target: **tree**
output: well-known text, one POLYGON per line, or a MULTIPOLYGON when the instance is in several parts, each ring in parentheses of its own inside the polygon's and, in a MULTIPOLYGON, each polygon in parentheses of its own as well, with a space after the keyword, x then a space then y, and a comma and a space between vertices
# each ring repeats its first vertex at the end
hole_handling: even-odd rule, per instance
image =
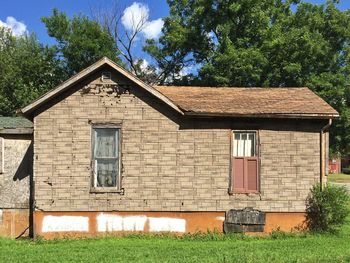
POLYGON ((16 110, 26 105, 56 85, 64 79, 65 75, 62 69, 60 61, 56 57, 56 49, 41 45, 38 41, 35 35, 26 35, 19 37, 14 37, 8 29, 0 26, 0 116, 9 116, 15 114, 16 110))
MULTIPOLYGON (((113 37, 116 47, 119 51, 123 59, 126 63, 126 66, 131 72, 144 81, 150 84, 158 83, 158 79, 161 74, 158 72, 156 67, 148 64, 145 60, 135 55, 135 48, 136 42, 140 40, 142 33, 147 27, 149 23, 149 15, 147 10, 140 8, 140 13, 130 13, 131 24, 129 29, 123 28, 122 23, 123 15, 119 8, 117 1, 112 1, 112 5, 107 8, 99 6, 92 9, 91 11, 93 19, 106 30, 113 37)), ((140 3, 133 3, 137 5, 140 3)))
POLYGON ((206 1, 184 0, 167 0, 170 7, 170 14, 165 20, 162 37, 157 41, 148 41, 145 50, 157 60, 158 66, 165 74, 161 81, 184 82, 190 84, 195 83, 201 85, 224 86, 307 86, 320 95, 341 113, 341 119, 335 122, 331 131, 331 143, 333 152, 345 153, 349 151, 350 137, 346 129, 350 127, 350 94, 349 90, 350 84, 349 74, 350 64, 350 11, 341 11, 335 7, 336 1, 327 0, 323 5, 316 5, 295 0, 237 0, 233 1, 225 0, 210 0, 206 1), (189 80, 185 78, 175 79, 185 67, 192 74, 189 80), (294 5, 295 11, 291 11, 294 5))
POLYGON ((105 55, 117 63, 121 63, 119 56, 119 52, 115 45, 114 39, 109 32, 95 21, 89 19, 88 17, 80 15, 69 19, 66 14, 54 9, 51 17, 43 17, 42 20, 45 24, 50 37, 54 37, 57 41, 59 43, 55 46, 62 61, 64 61, 68 75, 72 75, 92 64, 105 55))

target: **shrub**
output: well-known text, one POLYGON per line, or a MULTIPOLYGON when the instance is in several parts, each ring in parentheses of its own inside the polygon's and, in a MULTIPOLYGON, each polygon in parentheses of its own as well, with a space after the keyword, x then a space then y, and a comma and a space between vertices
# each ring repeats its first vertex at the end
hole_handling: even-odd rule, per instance
POLYGON ((346 167, 342 169, 342 172, 345 174, 350 174, 350 167, 346 167))
POLYGON ((345 223, 346 218, 349 213, 348 203, 349 199, 349 196, 345 188, 329 184, 321 190, 320 184, 316 184, 312 189, 306 201, 306 221, 307 225, 311 231, 316 232, 334 232, 338 231, 341 226, 345 223))

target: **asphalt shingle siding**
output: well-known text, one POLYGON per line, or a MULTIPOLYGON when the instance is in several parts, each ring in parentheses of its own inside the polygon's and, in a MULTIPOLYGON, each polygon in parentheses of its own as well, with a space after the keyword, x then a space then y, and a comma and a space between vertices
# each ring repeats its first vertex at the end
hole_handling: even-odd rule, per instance
POLYGON ((89 79, 77 84, 67 93, 50 102, 46 109, 35 116, 34 159, 35 200, 38 209, 45 211, 212 211, 224 211, 234 208, 252 207, 271 212, 302 212, 305 208, 305 200, 310 188, 318 181, 320 176, 319 131, 326 124, 326 120, 302 120, 234 119, 214 118, 210 119, 184 118, 159 100, 126 79, 114 74, 113 77, 117 84, 117 89, 103 88, 99 80, 102 73, 98 72, 89 79), (122 122, 122 187, 125 193, 90 193, 91 171, 91 126, 90 121, 111 122, 122 122), (231 129, 245 130, 250 129, 259 129, 261 166, 261 194, 228 194, 230 171, 230 137, 231 129))

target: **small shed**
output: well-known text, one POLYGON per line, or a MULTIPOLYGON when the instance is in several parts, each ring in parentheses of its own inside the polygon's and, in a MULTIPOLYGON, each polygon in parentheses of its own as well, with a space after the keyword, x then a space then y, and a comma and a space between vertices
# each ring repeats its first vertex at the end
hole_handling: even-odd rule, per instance
POLYGON ((29 234, 30 210, 30 191, 32 172, 33 149, 32 145, 33 123, 25 118, 19 117, 0 117, 0 236, 16 237, 29 234))

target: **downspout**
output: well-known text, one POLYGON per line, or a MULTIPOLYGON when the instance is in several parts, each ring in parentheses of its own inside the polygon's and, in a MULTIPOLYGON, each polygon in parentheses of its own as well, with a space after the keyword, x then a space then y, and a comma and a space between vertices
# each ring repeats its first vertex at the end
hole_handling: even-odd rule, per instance
POLYGON ((320 135, 320 186, 322 191, 325 182, 323 182, 323 178, 325 177, 326 173, 326 165, 325 163, 326 159, 325 152, 326 154, 325 144, 325 140, 324 135, 326 130, 327 131, 330 127, 332 123, 332 119, 329 119, 327 124, 323 127, 321 128, 320 135))

